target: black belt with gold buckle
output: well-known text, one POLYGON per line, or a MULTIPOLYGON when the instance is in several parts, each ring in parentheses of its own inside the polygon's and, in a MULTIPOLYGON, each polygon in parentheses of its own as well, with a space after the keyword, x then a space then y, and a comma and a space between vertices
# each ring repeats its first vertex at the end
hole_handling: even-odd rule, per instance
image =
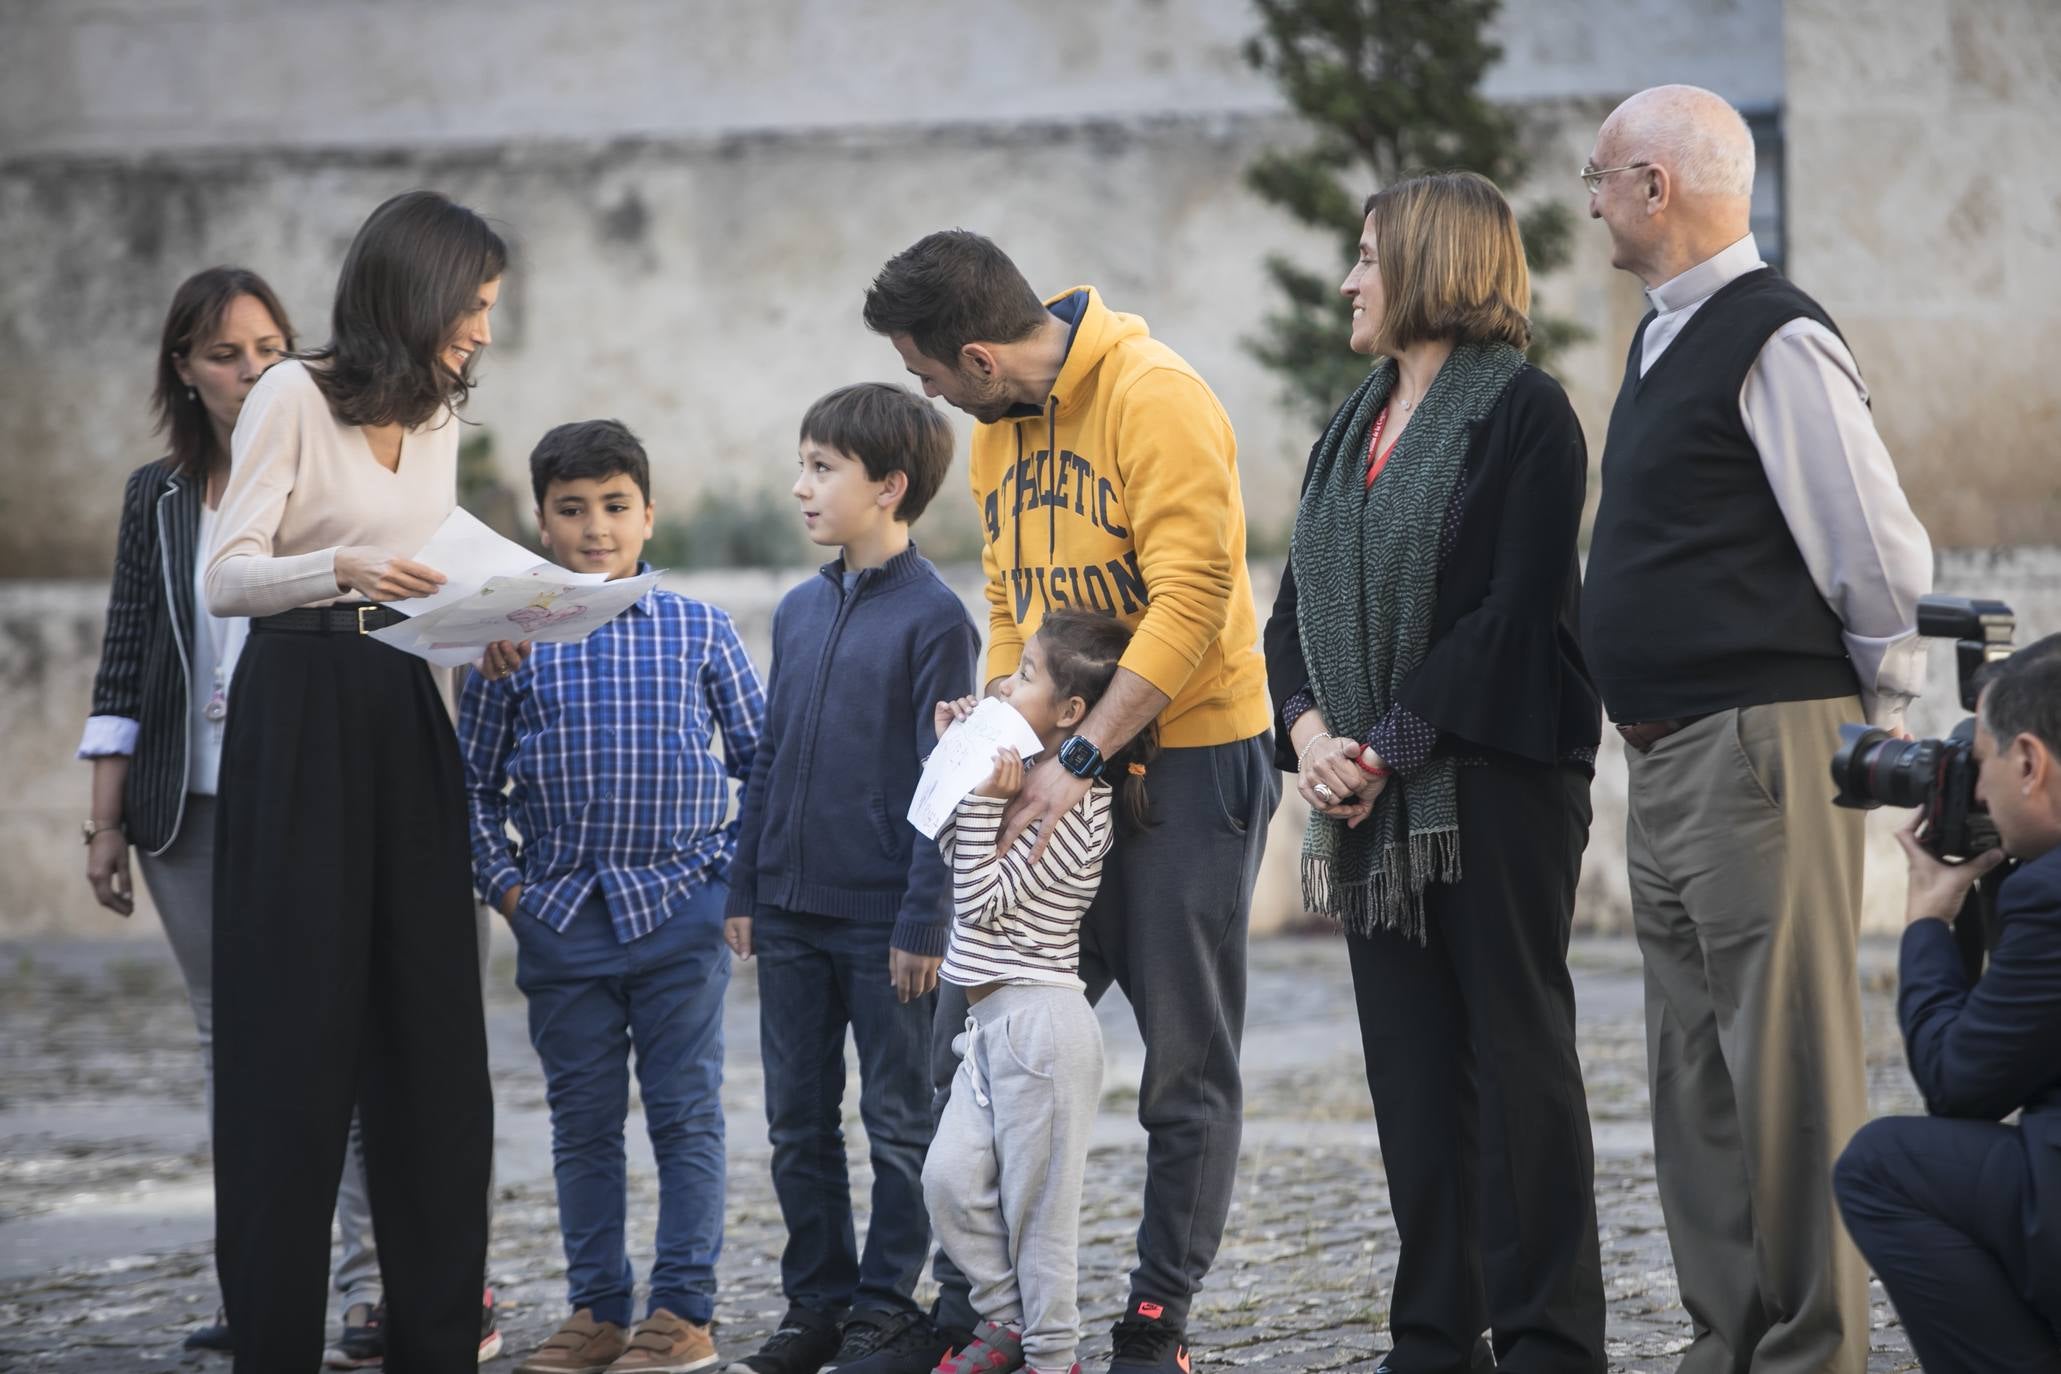
POLYGON ((322 607, 305 607, 251 619, 252 631, 367 635, 374 631, 402 622, 406 617, 399 611, 386 604, 357 603, 322 607))

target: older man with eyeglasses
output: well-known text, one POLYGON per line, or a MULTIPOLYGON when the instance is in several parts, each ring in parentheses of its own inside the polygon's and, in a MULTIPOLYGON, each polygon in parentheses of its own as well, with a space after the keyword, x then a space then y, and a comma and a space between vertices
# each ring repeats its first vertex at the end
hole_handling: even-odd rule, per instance
POLYGON ((1755 150, 1743 119, 1718 95, 1692 86, 1662 86, 1631 96, 1603 123, 1582 177, 1612 240, 1613 264, 1641 278, 1652 308, 1635 333, 1608 432, 1582 612, 1584 650, 1609 715, 1626 741, 1631 790, 1627 843, 1635 924, 1644 960, 1656 1171, 1683 1303, 1695 1327, 1682 1374, 1863 1374, 1868 1354, 1867 1272, 1835 1215, 1831 1163, 1867 1115, 1857 961, 1863 835, 1860 813, 1834 810, 1828 766, 1841 722, 1863 717, 1897 728, 1924 675, 1914 602, 1931 585, 1931 550, 1873 425, 1856 361, 1824 309, 1762 261, 1748 225, 1755 150))

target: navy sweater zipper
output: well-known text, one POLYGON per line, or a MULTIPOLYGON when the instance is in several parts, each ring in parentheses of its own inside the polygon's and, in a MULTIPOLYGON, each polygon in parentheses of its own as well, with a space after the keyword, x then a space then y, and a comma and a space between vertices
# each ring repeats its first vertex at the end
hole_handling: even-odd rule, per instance
POLYGON ((876 570, 866 569, 861 571, 851 590, 846 593, 837 577, 825 569, 821 574, 833 587, 841 602, 821 653, 808 699, 809 707, 804 723, 802 749, 789 808, 788 823, 794 849, 797 882, 807 873, 805 854, 805 827, 802 823, 802 814, 808 794, 818 727, 825 696, 826 681, 839 639, 852 609, 865 585, 876 570))

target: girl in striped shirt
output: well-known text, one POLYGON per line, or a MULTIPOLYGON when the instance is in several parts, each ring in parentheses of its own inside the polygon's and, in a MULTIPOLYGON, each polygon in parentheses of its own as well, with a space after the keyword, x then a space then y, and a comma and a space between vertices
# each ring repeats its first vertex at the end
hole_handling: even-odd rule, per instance
MULTIPOLYGON (((1157 752, 1156 731, 1150 726, 1110 760, 1081 803, 1063 815, 1034 863, 1035 826, 997 854, 1005 807, 1020 792, 1027 766, 1014 750, 1000 750, 991 777, 961 801, 936 838, 953 871, 954 922, 940 978, 968 988, 969 1016, 953 1047, 962 1059, 923 1172, 926 1198, 937 1240, 970 1281, 972 1302, 981 1319, 974 1342, 941 1362, 938 1374, 1004 1374, 1027 1367, 1042 1374, 1078 1371, 1077 1253, 1079 1212, 1088 1138, 1100 1096, 1103 1042, 1079 974, 1079 928, 1097 890, 1119 817, 1126 828, 1148 825, 1145 766, 1157 752)), ((1024 650, 1018 669, 993 690, 1022 715, 1042 742, 1039 766, 1054 767, 1055 752, 1108 689, 1131 633, 1115 619, 1075 608, 1049 613, 1024 650)), ((936 728, 940 737, 977 704, 971 697, 937 705, 936 728)))

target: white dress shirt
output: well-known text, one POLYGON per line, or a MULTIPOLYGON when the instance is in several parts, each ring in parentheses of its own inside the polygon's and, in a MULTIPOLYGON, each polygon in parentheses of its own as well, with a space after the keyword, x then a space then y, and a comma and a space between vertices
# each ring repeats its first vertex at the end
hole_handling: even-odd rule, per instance
POLYGON ((194 566, 194 609, 187 648, 190 671, 188 701, 188 793, 217 794, 224 721, 207 719, 207 708, 218 687, 225 696, 249 632, 246 617, 215 617, 206 603, 205 573, 219 515, 202 500, 194 566))
MULTIPOLYGON (((1925 646, 1915 633, 1916 601, 1932 587, 1933 563, 1929 538, 1908 504, 1889 455, 1872 422, 1866 389, 1849 350, 1834 332, 1811 318, 1797 318, 1767 339, 1742 385, 1739 410, 1784 517, 1816 587, 1839 619, 1870 722, 1900 729, 1907 705, 1924 687, 1925 646)), ((1724 285, 1765 265, 1751 234, 1646 293, 1655 314, 1643 334, 1640 373, 1645 375, 1702 305, 1724 285)))

